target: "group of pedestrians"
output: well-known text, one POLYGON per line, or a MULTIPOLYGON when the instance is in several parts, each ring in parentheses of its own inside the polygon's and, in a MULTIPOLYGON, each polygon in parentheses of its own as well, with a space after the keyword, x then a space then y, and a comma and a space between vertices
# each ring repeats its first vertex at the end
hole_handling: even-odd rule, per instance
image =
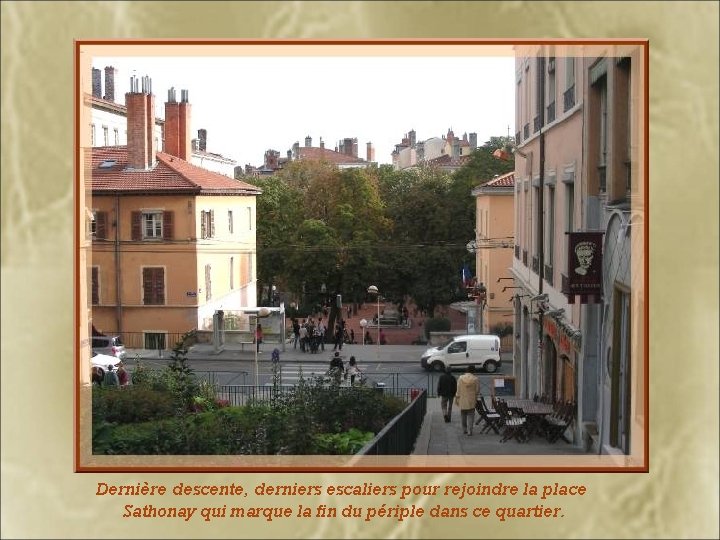
POLYGON ((339 352, 336 351, 331 359, 328 374, 339 385, 342 380, 349 380, 351 386, 354 386, 356 380, 360 383, 362 379, 362 374, 357 365, 357 362, 355 356, 350 357, 347 368, 346 369, 339 352))
POLYGON ((445 371, 438 380, 437 393, 441 399, 441 406, 445 422, 450 424, 453 404, 457 405, 460 411, 463 434, 472 436, 475 417, 475 407, 480 388, 479 379, 474 375, 475 369, 474 365, 469 365, 465 373, 456 379, 452 373, 450 365, 446 367, 445 371))
POLYGON ((104 370, 98 367, 93 367, 92 372, 92 382, 99 386, 103 386, 125 388, 129 383, 129 375, 122 362, 119 362, 115 368, 111 363, 104 370))
POLYGON ((300 322, 295 318, 292 319, 292 324, 294 340, 293 348, 297 349, 299 344, 301 352, 317 353, 325 350, 325 341, 326 327, 322 317, 318 317, 317 321, 312 317, 300 322))

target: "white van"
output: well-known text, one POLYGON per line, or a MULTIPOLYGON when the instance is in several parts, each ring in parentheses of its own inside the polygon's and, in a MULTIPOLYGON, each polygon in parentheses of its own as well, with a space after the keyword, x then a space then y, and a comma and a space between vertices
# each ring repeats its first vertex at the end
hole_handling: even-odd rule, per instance
POLYGON ((481 369, 488 373, 494 373, 501 366, 500 349, 500 337, 493 335, 481 335, 464 335, 456 336, 444 344, 438 347, 431 348, 424 352, 421 358, 421 366, 427 370, 443 371, 447 365, 453 368, 465 368, 469 365, 474 365, 477 369, 481 369))

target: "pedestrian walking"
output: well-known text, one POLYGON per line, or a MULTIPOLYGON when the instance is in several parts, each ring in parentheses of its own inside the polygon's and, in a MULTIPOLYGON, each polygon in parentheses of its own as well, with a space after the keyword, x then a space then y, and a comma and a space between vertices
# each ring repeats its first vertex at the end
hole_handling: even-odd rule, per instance
POLYGON ((457 391, 457 379, 452 375, 451 366, 446 366, 445 371, 438 380, 437 393, 441 398, 441 407, 445 422, 448 423, 451 421, 452 408, 454 399, 457 391))
POLYGON ((103 386, 110 386, 119 387, 119 379, 117 374, 112 365, 110 364, 105 372, 103 382, 103 386))
POLYGON ((362 376, 360 371, 357 365, 355 356, 350 356, 348 367, 346 373, 346 377, 349 376, 350 380, 350 385, 353 386, 356 378, 357 378, 359 382, 362 376))
POLYGON ((459 405, 460 410, 463 433, 469 436, 472 435, 473 427, 474 423, 475 407, 480 389, 479 379, 474 375, 475 369, 475 365, 468 365, 466 372, 458 378, 457 385, 457 390, 455 398, 455 402, 459 405))
POLYGON ((296 349, 298 344, 300 340, 300 325, 295 317, 292 320, 292 326, 294 338, 294 341, 293 348, 296 349))

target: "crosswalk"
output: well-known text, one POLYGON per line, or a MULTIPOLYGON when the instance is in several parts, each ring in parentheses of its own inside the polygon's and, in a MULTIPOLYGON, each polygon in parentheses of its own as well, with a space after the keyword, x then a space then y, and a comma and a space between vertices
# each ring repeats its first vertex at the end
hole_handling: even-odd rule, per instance
MULTIPOLYGON (((279 369, 279 383, 283 385, 296 385, 303 377, 307 382, 317 377, 325 377, 329 368, 329 361, 327 364, 323 363, 294 363, 280 364, 279 369)), ((262 367, 260 371, 261 376, 267 382, 272 382, 274 374, 272 365, 262 367)), ((366 366, 358 364, 358 367, 361 372, 365 372, 366 366)))

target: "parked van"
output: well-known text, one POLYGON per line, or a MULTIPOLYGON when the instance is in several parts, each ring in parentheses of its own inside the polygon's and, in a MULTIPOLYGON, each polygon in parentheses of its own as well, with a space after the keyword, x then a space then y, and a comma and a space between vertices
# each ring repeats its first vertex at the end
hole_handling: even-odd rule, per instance
POLYGON ((421 366, 427 370, 443 371, 447 365, 453 368, 465 368, 469 365, 474 365, 477 369, 481 369, 488 373, 495 373, 501 365, 500 350, 500 338, 495 335, 481 335, 464 335, 456 336, 444 344, 438 347, 431 348, 424 352, 421 358, 421 366))

